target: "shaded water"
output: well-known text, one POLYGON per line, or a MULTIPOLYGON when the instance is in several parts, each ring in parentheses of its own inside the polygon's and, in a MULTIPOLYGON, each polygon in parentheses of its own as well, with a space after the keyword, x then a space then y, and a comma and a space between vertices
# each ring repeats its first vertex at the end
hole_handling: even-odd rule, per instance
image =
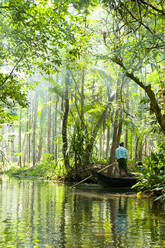
POLYGON ((10 179, 7 177, 2 177, 0 184, 0 246, 5 248, 9 247, 30 248, 34 247, 61 248, 128 248, 152 248, 165 247, 165 206, 160 206, 153 204, 152 200, 144 199, 137 199, 134 195, 120 194, 112 192, 99 188, 98 186, 84 185, 78 189, 74 189, 69 186, 49 182, 26 180, 10 179))

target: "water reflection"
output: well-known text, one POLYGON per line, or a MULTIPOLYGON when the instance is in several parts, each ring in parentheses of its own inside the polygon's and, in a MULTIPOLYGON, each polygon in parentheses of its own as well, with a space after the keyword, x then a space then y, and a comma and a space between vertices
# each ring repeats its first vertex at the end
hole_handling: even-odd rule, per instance
POLYGON ((69 186, 47 182, 27 180, 20 180, 7 178, 3 177, 0 186, 0 247, 24 247, 28 248, 35 247, 39 247, 74 248, 107 248, 111 247, 120 248, 146 248, 153 247, 151 248, 165 247, 165 206, 160 206, 153 204, 153 202, 147 199, 137 199, 132 195, 123 193, 119 194, 107 191, 97 188, 92 188, 87 185, 79 189, 73 189, 69 186))

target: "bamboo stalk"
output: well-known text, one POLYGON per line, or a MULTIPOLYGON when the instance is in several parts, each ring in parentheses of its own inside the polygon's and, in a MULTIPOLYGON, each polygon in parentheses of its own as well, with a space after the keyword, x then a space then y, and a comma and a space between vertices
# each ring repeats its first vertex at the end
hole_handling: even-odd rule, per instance
MULTIPOLYGON (((94 176, 92 175, 88 176, 88 177, 73 185, 72 187, 74 187, 87 180, 91 178, 92 177, 94 176)), ((106 169, 113 165, 115 162, 111 163, 110 165, 108 165, 105 167, 97 171, 98 173, 105 170, 106 169)))

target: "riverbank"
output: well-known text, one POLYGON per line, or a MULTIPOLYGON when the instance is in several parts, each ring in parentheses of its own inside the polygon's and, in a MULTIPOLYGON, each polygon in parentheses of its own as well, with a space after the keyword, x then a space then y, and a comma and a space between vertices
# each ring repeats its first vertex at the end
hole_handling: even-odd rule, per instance
MULTIPOLYGON (((48 165, 49 164, 45 165, 44 166, 40 164, 41 165, 36 165, 35 167, 25 168, 12 167, 8 170, 1 173, 5 174, 12 177, 22 178, 37 179, 46 180, 54 182, 71 183, 75 183, 79 182, 88 177, 91 175, 91 169, 95 168, 95 170, 99 170, 101 167, 105 167, 105 165, 97 164, 89 165, 86 169, 86 170, 81 169, 80 171, 74 169, 74 168, 67 173, 63 168, 57 168, 57 166, 55 170, 54 166, 48 165)), ((165 202, 165 193, 164 191, 160 191, 160 188, 156 188, 154 191, 149 188, 148 189, 143 187, 143 180, 141 180, 138 187, 136 187, 137 194, 137 198, 153 198, 153 199, 158 201, 159 202, 165 202)), ((96 183, 95 179, 91 177, 85 182, 88 183, 96 183)))
MULTIPOLYGON (((89 176, 91 172, 91 169, 99 169, 101 165, 90 165, 85 168, 85 171, 83 168, 78 170, 74 168, 72 168, 68 171, 67 172, 63 166, 54 166, 53 167, 51 163, 49 164, 39 164, 34 167, 33 166, 29 167, 21 167, 13 166, 7 170, 1 171, 1 174, 5 174, 9 176, 12 176, 22 178, 37 178, 45 180, 49 180, 59 182, 74 182, 72 183, 78 182, 89 176)), ((91 181, 92 183, 92 180, 88 180, 88 182, 91 181)))

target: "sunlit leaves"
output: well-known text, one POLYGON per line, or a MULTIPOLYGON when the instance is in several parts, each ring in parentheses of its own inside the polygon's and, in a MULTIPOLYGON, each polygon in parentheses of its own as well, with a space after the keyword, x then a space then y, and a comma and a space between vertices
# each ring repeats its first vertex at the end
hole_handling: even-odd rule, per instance
MULTIPOLYGON (((40 69, 45 70, 48 66, 57 69, 56 65, 60 66, 63 59, 64 51, 69 49, 74 56, 79 53, 79 49, 71 47, 80 41, 77 40, 78 34, 82 35, 81 32, 81 24, 83 21, 83 15, 77 16, 76 10, 70 10, 70 2, 56 1, 37 1, 33 2, 29 1, 23 1, 9 0, 8 6, 5 10, 7 15, 6 19, 11 28, 11 32, 7 32, 6 35, 8 45, 12 48, 9 55, 7 59, 13 59, 12 56, 18 56, 20 52, 25 53, 26 63, 24 63, 25 60, 20 64, 27 68, 29 64, 35 63, 40 69), (17 54, 14 50, 14 46, 16 43, 18 45, 17 50, 17 54), (41 63, 45 61, 47 63, 41 63)), ((81 40, 82 45, 83 40, 81 40)))
POLYGON ((23 83, 21 83, 18 79, 11 76, 7 79, 8 75, 7 74, 5 75, 2 73, 0 73, 0 108, 1 116, 0 121, 1 123, 6 122, 8 122, 15 118, 14 109, 16 106, 17 103, 23 107, 26 107, 28 103, 27 100, 27 93, 26 88, 23 83))

